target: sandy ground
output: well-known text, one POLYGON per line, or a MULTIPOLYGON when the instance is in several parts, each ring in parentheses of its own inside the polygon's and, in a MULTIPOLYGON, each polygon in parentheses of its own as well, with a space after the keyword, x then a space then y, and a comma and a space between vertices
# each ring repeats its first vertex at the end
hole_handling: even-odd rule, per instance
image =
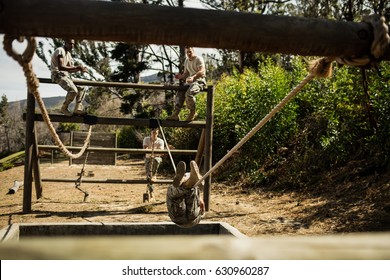
MULTIPOLYGON (((43 196, 37 200, 33 184, 32 213, 23 213, 23 186, 15 194, 8 194, 9 190, 13 185, 15 180, 23 181, 24 167, 19 166, 0 173, 1 186, 0 191, 1 198, 0 205, 0 228, 4 227, 11 223, 80 222, 155 222, 170 221, 167 212, 165 201, 167 185, 155 185, 154 197, 148 202, 143 202, 143 194, 146 189, 146 185, 87 183, 82 183, 81 188, 89 193, 88 199, 84 202, 84 193, 74 187, 76 183, 43 182, 43 196)), ((304 198, 300 195, 292 193, 285 194, 244 190, 234 185, 212 183, 210 202, 210 208, 205 217, 205 221, 226 222, 248 236, 253 236, 287 234, 301 235, 312 234, 320 234, 332 232, 333 225, 331 220, 307 220, 312 214, 311 210, 326 203, 322 198, 304 198)), ((93 179, 142 179, 144 175, 143 161, 138 159, 119 162, 117 166, 95 165, 86 165, 84 174, 94 173, 93 179)), ((78 178, 82 165, 70 165, 66 162, 60 163, 40 163, 41 178, 78 178)), ((166 177, 160 175, 158 179, 172 179, 171 174, 166 177)))

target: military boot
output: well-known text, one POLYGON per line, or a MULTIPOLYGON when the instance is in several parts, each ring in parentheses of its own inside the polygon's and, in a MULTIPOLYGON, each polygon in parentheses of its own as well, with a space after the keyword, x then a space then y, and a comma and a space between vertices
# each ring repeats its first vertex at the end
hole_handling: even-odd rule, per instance
POLYGON ((77 102, 75 106, 73 114, 78 116, 82 116, 87 114, 84 110, 84 106, 80 103, 82 102, 77 102))
POLYGON ((191 109, 189 114, 186 119, 186 121, 193 121, 196 117, 197 115, 195 109, 191 109))
POLYGON ((67 101, 65 101, 62 106, 61 109, 61 113, 68 117, 71 117, 73 115, 72 112, 70 112, 68 108, 69 104, 67 101))
POLYGON ((175 176, 173 180, 173 187, 178 188, 180 187, 183 181, 184 176, 186 171, 186 166, 185 162, 181 161, 177 164, 176 172, 175 176))
MULTIPOLYGON (((199 169, 195 161, 191 161, 190 164, 190 174, 189 178, 184 184, 185 187, 188 188, 192 188, 202 177, 199 171, 199 169)), ((202 181, 199 185, 199 186, 202 190, 204 183, 204 181, 202 181)))
POLYGON ((180 110, 176 109, 175 110, 172 114, 172 115, 167 118, 167 120, 174 120, 178 121, 179 120, 179 116, 180 110))

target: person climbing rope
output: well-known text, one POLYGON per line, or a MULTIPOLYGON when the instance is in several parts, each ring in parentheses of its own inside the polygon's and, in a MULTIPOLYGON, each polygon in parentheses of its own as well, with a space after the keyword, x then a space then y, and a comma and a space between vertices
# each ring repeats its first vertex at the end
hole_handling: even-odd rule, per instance
POLYGON ((70 73, 79 72, 87 72, 86 68, 80 65, 75 67, 71 52, 75 43, 73 39, 64 39, 64 46, 57 48, 54 52, 51 57, 51 77, 52 81, 60 85, 67 93, 65 100, 61 108, 61 113, 67 116, 78 115, 85 115, 82 103, 85 97, 85 89, 80 87, 76 87, 74 83, 71 78, 70 73), (73 113, 69 111, 69 106, 76 97, 76 102, 73 113))
POLYGON ((180 161, 177 166, 175 176, 172 185, 168 186, 166 203, 167 203, 168 214, 171 220, 179 226, 185 228, 192 227, 198 224, 205 214, 205 205, 200 195, 200 191, 203 187, 203 182, 197 186, 194 185, 202 178, 199 172, 198 166, 195 161, 190 161, 190 172, 186 172, 186 162, 180 161))
POLYGON ((148 183, 148 190, 151 196, 154 189, 153 182, 156 178, 158 169, 162 161, 162 157, 159 155, 154 153, 155 148, 160 150, 164 149, 164 141, 158 137, 159 132, 159 128, 155 128, 150 131, 150 136, 148 136, 143 139, 143 149, 152 149, 152 154, 145 154, 145 166, 146 176, 148 183))
POLYGON ((184 63, 184 71, 175 75, 175 78, 181 80, 185 80, 185 84, 189 86, 186 92, 180 90, 177 94, 175 102, 175 106, 173 114, 166 119, 171 120, 179 120, 179 114, 182 108, 185 100, 186 101, 186 105, 190 112, 185 121, 191 121, 195 119, 196 115, 196 100, 195 95, 202 91, 206 86, 206 69, 204 61, 202 57, 195 54, 193 47, 189 47, 185 47, 187 57, 184 63))

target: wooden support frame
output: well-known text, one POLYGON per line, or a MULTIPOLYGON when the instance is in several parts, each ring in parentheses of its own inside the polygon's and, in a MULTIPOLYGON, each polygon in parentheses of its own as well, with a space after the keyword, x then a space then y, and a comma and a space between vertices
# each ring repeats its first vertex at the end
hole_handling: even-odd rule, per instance
MULTIPOLYGON (((34 181, 38 200, 42 194, 42 182, 75 182, 77 179, 51 178, 53 179, 46 178, 42 179, 40 173, 38 153, 38 149, 49 150, 59 150, 58 146, 38 145, 34 131, 35 121, 44 121, 42 114, 35 114, 35 99, 33 95, 28 92, 27 107, 27 112, 22 116, 26 121, 26 139, 25 158, 24 179, 23 212, 28 213, 32 210, 31 204, 32 200, 32 174, 34 170, 34 181)), ((189 122, 162 120, 159 121, 162 127, 184 127, 189 128, 202 129, 201 138, 197 149, 202 148, 201 154, 198 150, 169 150, 173 154, 179 154, 196 155, 196 160, 201 161, 202 155, 204 158, 204 163, 203 170, 205 174, 211 168, 212 156, 212 138, 213 116, 213 108, 208 108, 213 105, 213 86, 207 86, 206 121, 193 121, 189 122)), ((145 126, 150 126, 152 120, 146 119, 112 118, 92 116, 83 117, 77 116, 67 117, 63 115, 52 114, 48 116, 52 122, 84 123, 91 124, 103 124, 145 126)), ((175 86, 157 85, 96 82, 76 80, 74 84, 79 85, 110 87, 126 87, 131 88, 135 87, 144 89, 163 90, 185 90, 187 87, 179 86, 175 86)), ((116 153, 144 154, 153 152, 149 149, 100 148, 94 147, 89 147, 86 151, 108 151, 116 153)), ((147 180, 107 179, 89 179, 85 178, 82 183, 103 183, 138 184, 147 183, 147 180)), ((209 197, 211 182, 211 176, 205 179, 204 194, 204 199, 207 211, 209 208, 209 197)), ((155 183, 168 184, 172 183, 172 180, 156 180, 155 183)), ((81 147, 66 146, 69 151, 79 151, 81 147)), ((44 78, 39 78, 40 83, 53 83, 50 79, 44 78)), ((164 153, 168 153, 168 150, 154 150, 154 152, 164 153)))

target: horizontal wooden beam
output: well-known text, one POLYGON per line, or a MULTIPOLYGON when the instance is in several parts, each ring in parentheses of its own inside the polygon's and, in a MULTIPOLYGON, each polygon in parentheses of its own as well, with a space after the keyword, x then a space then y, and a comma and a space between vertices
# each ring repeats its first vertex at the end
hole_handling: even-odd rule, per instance
MULTIPOLYGON (((52 122, 75 123, 82 123, 94 125, 94 124, 113 125, 124 125, 144 127, 150 127, 153 123, 153 119, 129 118, 119 118, 107 117, 89 116, 91 115, 83 116, 76 116, 68 117, 64 115, 60 114, 49 114, 49 117, 52 122)), ((173 127, 196 128, 205 128, 205 121, 190 121, 192 122, 182 121, 160 120, 159 119, 161 127, 173 127)), ((44 121, 42 115, 43 114, 34 114, 34 121, 44 121)), ((26 114, 23 114, 23 119, 26 120, 26 114)))
MULTIPOLYGON (((114 148, 92 147, 88 147, 86 150, 87 152, 100 151, 116 153, 137 154, 151 154, 153 150, 149 149, 145 149, 125 148, 114 148)), ((169 150, 169 152, 172 154, 188 155, 192 155, 197 153, 197 150, 188 150, 174 149, 169 150)), ((38 145, 38 149, 41 150, 59 150, 59 147, 54 145, 38 145)), ((66 146, 66 148, 70 151, 78 151, 82 149, 82 147, 66 146)), ((159 154, 168 154, 168 151, 168 150, 164 150, 156 149, 152 153, 159 154)))
MULTIPOLYGON (((113 82, 96 81, 80 80, 75 80, 77 79, 73 80, 76 85, 89 86, 104 87, 127 88, 143 89, 158 90, 184 90, 188 89, 188 86, 169 85, 161 84, 149 84, 135 83, 113 82)), ((38 78, 39 82, 42 83, 55 84, 50 78, 38 78)), ((205 91, 207 90, 206 88, 205 91)))
MULTIPOLYGON (((390 257, 390 232, 329 234, 317 236, 289 235, 282 236, 266 235, 250 238, 237 238, 227 235, 195 235, 181 236, 177 235, 163 236, 159 235, 131 236, 94 236, 93 238, 72 236, 59 236, 55 238, 44 238, 40 236, 36 238, 21 238, 20 242, 15 242, 18 238, 19 231, 11 231, 7 226, 6 230, 11 240, 0 244, 0 260, 58 260, 177 260, 234 260, 259 260, 259 265, 269 264, 268 260, 385 260, 387 264, 390 257)), ((270 275, 275 275, 280 268, 272 262, 271 266, 270 275)), ((196 230, 198 226, 187 230, 196 230)), ((383 272, 387 265, 383 263, 383 272)), ((106 228, 108 223, 101 223, 106 228)), ((9 227, 16 227, 12 223, 9 227)), ((202 221, 199 226, 206 222, 202 221)), ((156 227, 160 225, 156 223, 156 227)))
MULTIPOLYGON (((97 179, 93 179, 83 178, 81 183, 96 183, 105 184, 103 183, 112 184, 145 184, 149 183, 149 181, 145 179, 97 179)), ((78 179, 66 178, 41 178, 42 182, 63 182, 76 183, 78 179)), ((155 179, 157 180, 153 180, 153 183, 160 184, 172 184, 173 180, 162 180, 155 179)))
MULTIPOLYGON (((0 12, 0 33, 15 35, 83 39, 105 41, 118 41, 142 44, 189 45, 195 47, 229 49, 270 53, 278 53, 295 54, 309 56, 331 56, 335 57, 354 56, 360 56, 369 54, 373 38, 373 31, 370 25, 366 23, 336 21, 313 18, 278 16, 247 13, 173 7, 105 1, 67 0, 1 0, 2 4, 0 12)), ((386 58, 390 57, 387 51, 386 58)))

